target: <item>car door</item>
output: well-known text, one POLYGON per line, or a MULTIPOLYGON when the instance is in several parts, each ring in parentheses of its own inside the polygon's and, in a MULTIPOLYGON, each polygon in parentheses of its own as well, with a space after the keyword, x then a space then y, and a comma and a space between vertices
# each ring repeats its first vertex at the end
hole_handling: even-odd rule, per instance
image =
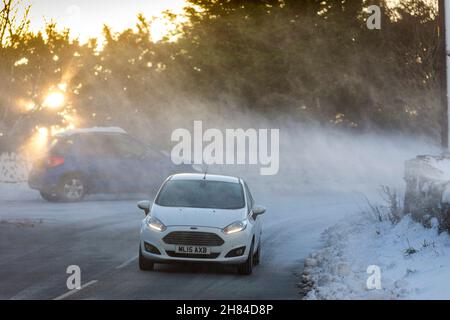
POLYGON ((76 152, 77 165, 80 169, 88 182, 88 187, 91 193, 116 192, 118 187, 116 182, 120 177, 121 173, 118 169, 119 162, 118 164, 116 157, 116 152, 111 143, 110 137, 106 134, 81 134, 77 137, 76 152))
POLYGON ((114 143, 118 157, 121 161, 120 166, 125 174, 121 179, 123 185, 129 192, 139 192, 152 193, 157 191, 157 189, 166 178, 164 169, 161 166, 162 159, 156 155, 149 147, 133 137, 121 134, 114 138, 114 143))

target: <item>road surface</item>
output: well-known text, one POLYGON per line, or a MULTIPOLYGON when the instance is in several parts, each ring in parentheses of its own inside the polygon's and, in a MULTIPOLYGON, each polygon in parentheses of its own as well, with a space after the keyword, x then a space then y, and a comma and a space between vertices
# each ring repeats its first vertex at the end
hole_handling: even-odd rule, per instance
POLYGON ((41 200, 36 192, 27 189, 25 185, 3 185, 0 189, 0 299, 300 299, 297 285, 303 261, 311 251, 320 246, 320 235, 323 230, 345 216, 361 210, 361 196, 354 193, 318 193, 290 195, 284 192, 255 195, 257 203, 267 206, 267 211, 263 218, 262 261, 251 276, 240 276, 233 267, 190 265, 156 265, 156 270, 152 272, 139 271, 137 259, 139 226, 144 214, 136 206, 137 197, 96 196, 79 203, 49 203, 41 200), (73 291, 67 289, 66 282, 68 275, 65 271, 70 264, 81 267, 82 289, 73 291))

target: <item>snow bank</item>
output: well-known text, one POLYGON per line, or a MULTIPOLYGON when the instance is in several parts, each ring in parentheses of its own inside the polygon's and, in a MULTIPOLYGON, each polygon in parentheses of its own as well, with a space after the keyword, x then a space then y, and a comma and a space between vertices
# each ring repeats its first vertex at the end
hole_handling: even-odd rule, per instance
POLYGON ((450 236, 446 233, 438 234, 436 224, 430 229, 425 228, 420 224, 415 222, 408 216, 404 217, 398 224, 394 225, 388 221, 379 221, 368 214, 363 214, 326 230, 323 234, 324 248, 312 254, 305 262, 305 267, 300 286, 306 295, 305 299, 450 299, 450 236), (379 266, 381 273, 381 289, 368 289, 366 283, 371 274, 367 274, 367 268, 372 265, 379 266))
POLYGON ((422 156, 418 156, 414 159, 410 160, 406 162, 406 175, 409 175, 425 177, 430 180, 450 180, 450 160, 449 156, 434 156, 424 155, 422 156))
POLYGON ((27 181, 28 177, 28 173, 30 169, 30 163, 25 156, 14 153, 0 153, 0 183, 14 183, 27 181))

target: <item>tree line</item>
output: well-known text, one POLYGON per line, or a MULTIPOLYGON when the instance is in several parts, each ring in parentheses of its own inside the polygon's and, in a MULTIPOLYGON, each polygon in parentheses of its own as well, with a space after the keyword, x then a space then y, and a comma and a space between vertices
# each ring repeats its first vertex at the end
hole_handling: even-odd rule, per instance
MULTIPOLYGON (((153 42, 151 36, 152 18, 138 14, 134 26, 116 33, 106 24, 101 38, 102 48, 98 49, 99 39, 94 38, 84 43, 71 36, 71 30, 61 30, 53 20, 40 32, 30 31, 28 13, 33 8, 18 0, 3 0, 3 7, 0 18, 0 148, 16 148, 41 126, 61 126, 120 125, 133 132, 151 132, 157 141, 177 123, 175 119, 197 119, 204 114, 225 114, 231 110, 260 115, 268 118, 285 117, 300 123, 314 122, 360 132, 377 129, 386 131, 397 130, 426 135, 439 139, 439 125, 443 112, 441 100, 442 46, 440 42, 437 3, 417 0, 401 0, 394 8, 383 0, 364 1, 270 0, 190 0, 184 14, 189 18, 161 41, 153 42), (369 30, 365 23, 369 14, 366 9, 372 3, 381 7, 381 30, 369 30), (64 93, 64 108, 56 110, 44 107, 45 97, 54 90, 64 93), (194 104, 200 101, 205 106, 200 109, 194 104)), ((167 11, 166 18, 175 22, 176 16, 167 11)))

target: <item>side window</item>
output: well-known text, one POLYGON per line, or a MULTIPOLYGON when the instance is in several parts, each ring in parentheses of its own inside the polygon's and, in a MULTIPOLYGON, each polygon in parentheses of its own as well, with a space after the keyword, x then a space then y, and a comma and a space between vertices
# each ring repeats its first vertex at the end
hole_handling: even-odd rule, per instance
POLYGON ((132 158, 141 157, 145 152, 145 146, 133 138, 125 135, 119 135, 115 136, 111 137, 118 156, 128 158, 132 158))
POLYGON ((84 156, 101 157, 114 156, 115 152, 114 147, 111 142, 110 138, 106 135, 96 135, 87 134, 83 135, 80 135, 77 140, 79 147, 80 154, 84 156))

